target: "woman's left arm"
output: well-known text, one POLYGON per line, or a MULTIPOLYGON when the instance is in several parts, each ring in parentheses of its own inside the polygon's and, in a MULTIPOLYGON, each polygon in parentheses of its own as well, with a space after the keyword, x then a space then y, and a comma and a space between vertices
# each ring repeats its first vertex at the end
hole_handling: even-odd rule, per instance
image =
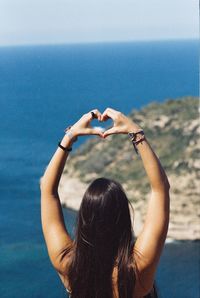
MULTIPOLYGON (((64 250, 72 245, 72 241, 67 230, 65 226, 61 205, 58 193, 58 187, 59 183, 69 152, 65 151, 59 147, 58 147, 51 160, 41 180, 40 186, 41 190, 41 212, 42 228, 50 259, 53 265, 58 272, 62 273, 62 269, 63 265, 61 261, 62 259, 62 253, 64 250)), ((67 148, 71 147, 73 143, 75 138, 81 135, 98 135, 102 136, 102 134, 99 130, 91 128, 90 123, 93 118, 91 111, 81 117, 79 121, 74 124, 70 130, 72 134, 72 138, 67 135, 64 136, 60 144, 64 147, 67 148)), ((93 110, 96 116, 100 121, 100 114, 98 110, 93 110)))

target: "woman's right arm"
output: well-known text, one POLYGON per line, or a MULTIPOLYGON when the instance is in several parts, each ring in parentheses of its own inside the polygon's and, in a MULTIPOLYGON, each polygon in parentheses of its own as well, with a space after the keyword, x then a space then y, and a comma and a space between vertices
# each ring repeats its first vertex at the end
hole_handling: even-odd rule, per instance
POLYGON ((134 249, 134 254, 140 274, 140 283, 147 292, 152 288, 157 267, 163 249, 167 234, 169 221, 170 200, 169 191, 170 186, 164 170, 161 165, 159 160, 147 140, 145 140, 137 145, 138 150, 142 159, 144 167, 150 182, 151 192, 148 204, 145 220, 142 230, 137 238, 134 249))
MULTIPOLYGON (((150 199, 149 199, 146 217, 142 230, 137 238, 134 248, 134 255, 139 272, 140 280, 141 285, 147 293, 150 291, 153 285, 155 273, 164 245, 167 234, 169 221, 169 213, 170 205, 169 190, 170 186, 165 172, 158 158, 146 138, 142 142, 137 145, 137 148, 141 157, 144 167, 150 183, 151 189, 150 199)), ((134 132, 141 130, 141 128, 131 120, 121 113, 112 109, 108 109, 103 113, 102 119, 111 118, 113 119, 114 123, 113 127, 104 133, 104 138, 111 134, 134 132)))

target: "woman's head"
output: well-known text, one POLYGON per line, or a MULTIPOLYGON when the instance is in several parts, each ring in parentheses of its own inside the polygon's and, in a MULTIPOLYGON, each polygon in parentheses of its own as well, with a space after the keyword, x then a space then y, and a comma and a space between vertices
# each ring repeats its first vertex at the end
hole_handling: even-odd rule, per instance
POLYGON ((129 209, 129 202, 121 185, 113 180, 102 178, 98 178, 91 183, 84 194, 78 215, 77 227, 75 237, 74 254, 69 273, 69 279, 72 291, 72 298, 78 298, 93 297, 108 298, 112 297, 112 276, 113 266, 118 263, 118 289, 121 297, 128 298, 134 283, 133 281, 132 267, 132 249, 134 240, 129 209))
POLYGON ((129 202, 121 185, 116 181, 104 178, 98 178, 91 183, 84 194, 80 208, 78 218, 77 236, 79 241, 87 245, 94 246, 103 244, 104 247, 111 246, 116 249, 120 245, 120 241, 124 242, 126 240, 130 241, 132 236, 130 215, 129 208, 129 202))

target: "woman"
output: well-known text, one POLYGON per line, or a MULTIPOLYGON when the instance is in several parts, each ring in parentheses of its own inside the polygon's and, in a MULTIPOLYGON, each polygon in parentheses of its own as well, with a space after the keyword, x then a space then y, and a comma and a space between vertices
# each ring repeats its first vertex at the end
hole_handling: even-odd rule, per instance
POLYGON ((72 298, 126 298, 157 297, 154 281, 156 271, 165 241, 168 229, 169 217, 169 183, 164 170, 146 138, 142 129, 133 121, 121 113, 108 107, 102 115, 97 109, 84 115, 80 120, 67 130, 48 166, 41 181, 41 205, 42 227, 51 262, 58 273, 65 287, 70 294, 72 298), (151 192, 145 222, 139 236, 135 239, 132 231, 128 200, 120 184, 112 180, 104 178, 97 179, 90 184, 84 195, 78 215, 77 229, 74 242, 70 237, 64 223, 62 211, 58 193, 58 186, 71 146, 78 136, 85 135, 98 135, 103 138, 113 134, 129 134, 135 149, 140 155, 151 186, 151 192), (94 117, 101 121, 105 121, 111 117, 114 126, 103 133, 91 126, 91 122, 94 117))

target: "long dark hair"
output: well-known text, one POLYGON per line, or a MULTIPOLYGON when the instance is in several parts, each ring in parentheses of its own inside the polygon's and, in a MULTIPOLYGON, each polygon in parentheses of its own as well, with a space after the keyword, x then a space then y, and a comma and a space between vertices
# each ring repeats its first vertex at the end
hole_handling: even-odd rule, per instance
POLYGON ((134 242, 134 235, 131 222, 129 207, 129 202, 125 193, 121 185, 116 181, 104 178, 98 178, 91 183, 84 194, 77 219, 77 226, 74 243, 74 251, 69 268, 68 275, 69 282, 72 293, 71 298, 113 298, 112 279, 113 266, 118 265, 118 290, 120 298, 132 298, 135 281, 135 276, 133 268, 133 259, 132 253, 134 242))

